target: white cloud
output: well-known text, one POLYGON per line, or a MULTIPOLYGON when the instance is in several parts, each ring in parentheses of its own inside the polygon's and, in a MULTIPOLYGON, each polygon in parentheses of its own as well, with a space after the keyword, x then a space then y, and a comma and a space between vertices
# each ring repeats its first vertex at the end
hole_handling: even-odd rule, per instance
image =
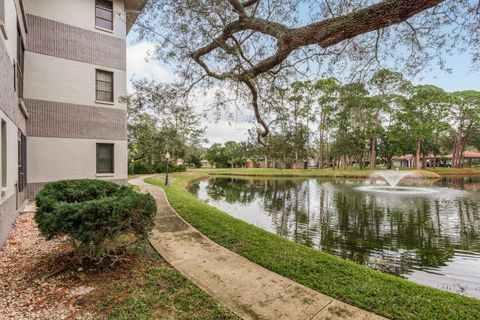
MULTIPOLYGON (((127 46, 127 70, 128 90, 131 91, 131 80, 138 79, 143 79, 154 80, 162 82, 172 82, 177 79, 175 75, 157 60, 151 58, 155 50, 155 44, 145 41, 127 46)), ((216 117, 210 112, 207 119, 202 118, 201 125, 206 128, 205 137, 209 140, 209 145, 215 143, 223 143, 230 140, 237 141, 245 141, 248 137, 248 130, 252 127, 248 120, 251 116, 247 114, 241 114, 237 113, 234 120, 226 120, 227 116, 222 117, 217 121, 212 120, 216 117)), ((211 88, 204 94, 198 94, 193 104, 195 109, 200 113, 204 112, 208 104, 214 99, 215 89, 211 88)))
POLYGON ((155 50, 155 44, 148 42, 141 42, 127 47, 127 75, 129 90, 131 89, 131 80, 136 79, 141 79, 145 78, 151 80, 155 79, 155 80, 163 82, 171 82, 176 79, 175 75, 169 71, 166 67, 160 64, 156 59, 152 59, 151 57, 155 50))
POLYGON ((206 137, 208 140, 210 145, 214 143, 224 143, 228 141, 244 141, 248 139, 248 131, 251 127, 251 124, 247 123, 231 123, 225 120, 221 120, 215 123, 204 123, 207 125, 206 132, 206 137))

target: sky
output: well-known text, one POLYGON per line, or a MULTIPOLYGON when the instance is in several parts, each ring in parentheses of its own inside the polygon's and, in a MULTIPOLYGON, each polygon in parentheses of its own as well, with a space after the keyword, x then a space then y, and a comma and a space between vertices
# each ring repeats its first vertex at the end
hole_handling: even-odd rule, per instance
MULTIPOLYGON (((474 90, 480 91, 480 72, 471 70, 471 58, 465 54, 457 53, 445 58, 447 67, 452 69, 450 74, 435 67, 426 69, 414 79, 409 79, 415 84, 433 84, 447 91, 474 90)), ((134 32, 130 32, 127 41, 127 79, 129 83, 133 79, 145 78, 165 82, 175 81, 175 77, 168 69, 168 67, 161 64, 157 61, 153 59, 149 59, 149 52, 153 51, 154 46, 152 43, 144 42, 137 43, 134 41, 136 36, 134 32)), ((202 119, 202 125, 206 127, 206 131, 205 135, 209 142, 207 145, 214 143, 223 143, 230 140, 237 141, 245 141, 248 137, 248 130, 251 126, 247 119, 252 118, 254 113, 249 110, 244 110, 245 114, 238 114, 234 120, 223 118, 217 121, 212 121, 212 119, 202 119)), ((129 91, 132 89, 129 84, 129 91)))

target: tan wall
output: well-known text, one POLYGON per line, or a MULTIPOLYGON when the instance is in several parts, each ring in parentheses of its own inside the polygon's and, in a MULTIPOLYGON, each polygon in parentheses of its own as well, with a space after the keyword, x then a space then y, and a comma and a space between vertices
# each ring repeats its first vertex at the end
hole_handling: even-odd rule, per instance
POLYGON ((27 135, 37 137, 48 137, 71 138, 120 140, 127 140, 127 111, 123 109, 71 104, 41 100, 37 100, 25 99, 25 103, 29 116, 27 130, 27 135))
POLYGON ((25 57, 25 88, 24 95, 26 99, 35 99, 70 103, 84 105, 95 105, 103 107, 114 107, 126 109, 126 104, 118 102, 119 97, 127 95, 126 80, 126 72, 119 70, 104 67, 100 67, 90 64, 63 59, 31 52, 26 52, 25 57), (114 72, 114 105, 99 103, 95 103, 95 69, 100 69, 114 72))
POLYGON ((67 179, 80 179, 84 178, 112 180, 122 183, 127 179, 126 104, 119 102, 119 98, 127 94, 125 63, 125 43, 126 29, 123 10, 123 0, 114 0, 114 33, 95 28, 95 0, 24 0, 29 23, 32 29, 25 56, 25 75, 24 94, 26 105, 33 114, 27 123, 28 191, 30 197, 40 190, 45 182, 67 179), (95 69, 107 70, 114 73, 114 103, 100 103, 95 101, 95 69), (114 174, 96 175, 96 143, 115 143, 115 155, 114 174))
POLYGON ((17 39, 17 14, 14 0, 4 0, 5 12, 5 30, 7 34, 8 39, 4 39, 3 35, 0 32, 0 38, 4 41, 8 54, 13 62, 14 58, 16 57, 17 39))
POLYGON ((11 228, 15 221, 18 215, 18 212, 16 208, 16 196, 12 195, 0 204, 0 248, 7 238, 10 232, 11 228))
POLYGON ((27 169, 28 175, 28 183, 33 183, 53 181, 65 179, 97 178, 110 180, 115 179, 123 179, 127 178, 127 141, 123 140, 116 141, 108 140, 80 139, 59 138, 27 137, 27 143, 28 165, 27 169), (103 143, 114 143, 114 174, 108 174, 96 175, 96 143, 103 143))
POLYGON ((85 29, 106 34, 111 34, 122 39, 126 37, 126 24, 123 1, 119 0, 114 0, 114 28, 113 33, 95 28, 95 0, 24 0, 25 4, 26 13, 39 16, 85 29))
MULTIPOLYGON (((18 148, 17 144, 18 138, 18 131, 17 127, 6 115, 3 111, 0 111, 0 118, 6 121, 7 127, 7 189, 5 192, 5 196, 1 197, 0 195, 0 204, 6 199, 15 194, 15 185, 18 179, 18 148)), ((1 176, 1 165, 0 167, 0 178, 1 176)), ((1 156, 1 148, 0 150, 0 158, 1 156)))
POLYGON ((87 30, 44 18, 32 15, 27 15, 27 20, 29 28, 26 50, 55 57, 93 64, 104 66, 122 70, 126 70, 126 43, 124 39, 118 38, 108 34, 103 34, 96 32, 87 30))

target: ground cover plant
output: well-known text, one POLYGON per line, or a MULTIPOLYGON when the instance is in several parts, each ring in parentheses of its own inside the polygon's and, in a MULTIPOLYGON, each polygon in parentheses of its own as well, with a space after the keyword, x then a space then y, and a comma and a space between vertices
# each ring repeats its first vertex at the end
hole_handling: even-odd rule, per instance
POLYGON ((123 258, 122 262, 112 265, 108 263, 81 265, 71 247, 61 239, 47 241, 40 235, 32 212, 20 215, 8 239, 0 252, 0 319, 36 319, 40 320, 87 319, 186 319, 239 319, 236 316, 183 276, 160 257, 147 241, 138 242, 123 258))
POLYGON ((136 251, 131 255, 131 262, 114 272, 105 272, 93 276, 94 280, 98 283, 100 288, 89 297, 89 301, 95 301, 93 308, 97 313, 107 319, 189 319, 210 319, 215 320, 240 319, 187 279, 162 259, 150 245, 144 242, 138 246, 136 251))
POLYGON ((48 240, 66 236, 74 247, 80 257, 87 257, 100 260, 107 256, 114 256, 122 253, 133 243, 147 238, 148 233, 154 225, 153 220, 156 210, 156 202, 150 194, 141 194, 126 186, 121 186, 111 182, 85 179, 86 180, 67 180, 47 183, 43 190, 39 192, 36 198, 37 208, 35 214, 35 220, 38 225, 41 235, 48 240))
POLYGON ((147 182, 160 186, 164 189, 171 205, 186 220, 211 239, 229 249, 268 269, 330 296, 391 319, 480 319, 480 300, 467 297, 416 284, 333 256, 329 254, 295 243, 234 218, 202 202, 186 190, 188 183, 199 178, 209 176, 204 173, 173 174, 170 187, 164 187, 162 178, 154 177, 146 179, 147 182))

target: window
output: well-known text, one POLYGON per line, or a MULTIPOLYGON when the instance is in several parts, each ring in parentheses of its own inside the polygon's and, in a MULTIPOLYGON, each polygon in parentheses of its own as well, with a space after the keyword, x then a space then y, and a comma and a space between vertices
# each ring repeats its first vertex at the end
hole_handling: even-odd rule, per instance
POLYGON ((7 128, 5 120, 2 119, 1 122, 1 184, 2 188, 6 188, 7 186, 7 128))
POLYGON ((16 74, 16 78, 15 78, 17 82, 16 88, 17 94, 19 98, 23 98, 23 86, 24 64, 24 59, 25 49, 21 30, 18 20, 17 22, 17 59, 16 74))
POLYGON ((27 165, 26 161, 27 157, 27 143, 26 136, 20 131, 18 131, 18 191, 23 191, 27 184, 27 165))
POLYGON ((98 27, 109 30, 113 30, 113 1, 105 0, 96 0, 95 13, 95 23, 96 27, 98 27))
POLYGON ((96 157, 96 161, 97 173, 113 173, 114 171, 114 145, 110 144, 98 143, 97 146, 96 157))
POLYGON ((111 72, 100 70, 96 70, 96 100, 104 102, 113 102, 113 72, 111 72))

